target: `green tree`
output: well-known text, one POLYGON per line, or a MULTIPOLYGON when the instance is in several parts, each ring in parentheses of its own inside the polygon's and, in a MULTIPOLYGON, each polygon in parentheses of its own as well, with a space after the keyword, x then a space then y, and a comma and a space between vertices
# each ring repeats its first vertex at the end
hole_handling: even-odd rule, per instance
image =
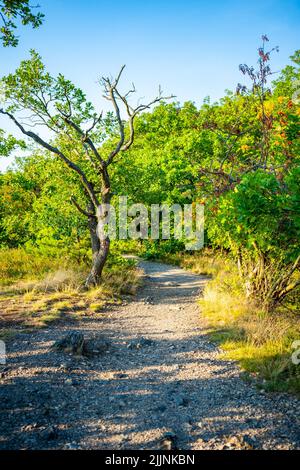
POLYGON ((294 54, 290 58, 293 65, 288 65, 282 70, 278 79, 273 82, 274 88, 274 94, 276 97, 281 96, 286 96, 293 97, 295 94, 294 99, 300 104, 300 50, 296 50, 294 54))
POLYGON ((66 171, 63 163, 59 160, 54 159, 47 153, 37 153, 30 156, 21 158, 17 157, 13 168, 0 176, 1 191, 0 196, 0 208, 1 244, 8 247, 27 246, 38 246, 40 250, 56 255, 64 250, 78 259, 86 258, 89 250, 86 218, 81 214, 71 202, 70 193, 84 204, 84 198, 76 177, 71 173, 66 171))
POLYGON ((5 47, 10 46, 17 47, 19 40, 16 31, 17 25, 16 23, 19 19, 23 25, 30 25, 34 28, 38 28, 42 23, 45 16, 40 12, 35 13, 34 10, 39 6, 31 6, 29 0, 0 0, 0 20, 2 20, 2 25, 0 29, 0 39, 5 47))
POLYGON ((165 99, 160 92, 158 96, 147 104, 140 104, 136 107, 131 106, 128 99, 135 91, 134 87, 123 95, 119 90, 119 83, 124 67, 124 65, 115 79, 102 77, 101 81, 104 91, 104 97, 112 104, 113 112, 104 117, 102 113, 97 113, 93 105, 86 98, 83 92, 63 76, 53 77, 46 71, 41 59, 35 51, 31 51, 31 58, 22 62, 16 72, 3 78, 5 102, 5 109, 0 107, 0 114, 8 116, 21 132, 63 162, 68 169, 76 174, 87 200, 88 208, 83 208, 73 196, 73 202, 77 209, 90 220, 93 254, 93 262, 91 271, 86 281, 87 286, 98 284, 109 252, 110 242, 108 234, 103 233, 106 217, 105 205, 110 204, 113 193, 111 185, 110 168, 116 156, 127 151, 133 143, 135 134, 135 117, 152 105, 165 99), (20 117, 25 111, 33 116, 29 125, 34 121, 35 125, 45 126, 52 133, 53 139, 45 140, 36 133, 27 129, 20 117), (106 152, 99 149, 108 136, 112 137, 111 149, 106 152), (122 119, 120 105, 127 115, 127 123, 122 119))
POLYGON ((300 285, 300 280, 296 273, 300 265, 300 251, 299 247, 300 233, 300 212, 299 208, 300 196, 300 169, 298 168, 289 172, 281 182, 275 176, 267 172, 260 170, 244 176, 239 185, 219 199, 217 210, 209 217, 208 226, 209 235, 216 245, 229 249, 237 259, 241 275, 245 283, 245 289, 248 297, 263 303, 265 309, 270 309, 283 300, 289 293, 300 285))

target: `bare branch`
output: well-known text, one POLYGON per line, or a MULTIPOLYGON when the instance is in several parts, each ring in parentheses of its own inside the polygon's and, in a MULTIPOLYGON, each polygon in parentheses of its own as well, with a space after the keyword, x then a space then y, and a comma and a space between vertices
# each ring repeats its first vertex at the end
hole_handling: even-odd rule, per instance
POLYGON ((81 136, 83 144, 86 143, 88 144, 96 158, 101 164, 103 166, 104 162, 94 144, 92 140, 88 135, 88 132, 84 132, 80 127, 61 111, 60 112, 62 115, 65 122, 71 127, 81 136))
POLYGON ((43 140, 40 136, 31 131, 27 131, 13 115, 7 111, 5 111, 0 107, 0 114, 8 116, 15 124, 19 128, 23 134, 29 137, 47 150, 55 154, 65 162, 69 168, 70 168, 78 174, 84 186, 88 193, 90 198, 95 206, 100 204, 91 184, 89 182, 85 174, 80 167, 79 167, 73 162, 64 155, 58 148, 53 146, 47 142, 43 140))
POLYGON ((164 97, 160 86, 159 88, 158 96, 147 104, 141 104, 134 108, 128 103, 128 96, 137 91, 133 83, 131 89, 123 95, 120 92, 117 87, 122 73, 125 67, 123 65, 117 77, 112 83, 112 80, 108 78, 102 77, 101 84, 104 86, 105 98, 112 102, 119 126, 119 140, 117 144, 110 154, 106 162, 107 167, 112 162, 114 158, 119 152, 123 152, 129 149, 134 140, 134 120, 137 115, 145 110, 150 108, 153 104, 176 97, 172 95, 164 97), (122 102, 125 108, 128 117, 129 135, 128 140, 125 142, 125 136, 124 123, 121 117, 120 108, 118 102, 118 100, 122 102))
POLYGON ((95 218, 96 220, 96 215, 92 213, 88 212, 81 207, 76 200, 77 199, 73 196, 71 196, 70 200, 78 210, 81 213, 87 217, 91 218, 95 218))

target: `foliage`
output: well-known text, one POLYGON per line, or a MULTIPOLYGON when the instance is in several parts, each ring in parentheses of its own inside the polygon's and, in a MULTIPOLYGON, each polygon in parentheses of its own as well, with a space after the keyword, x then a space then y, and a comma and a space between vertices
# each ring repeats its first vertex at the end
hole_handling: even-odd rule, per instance
POLYGON ((264 302, 265 308, 270 308, 277 302, 281 302, 289 292, 300 284, 296 271, 299 266, 300 213, 299 208, 299 168, 295 168, 280 181, 273 175, 259 170, 244 177, 234 190, 220 198, 218 202, 218 208, 210 220, 208 231, 209 235, 215 244, 228 248, 238 258, 240 271, 245 281, 245 287, 248 296, 264 302))
POLYGON ((138 104, 135 108, 128 102, 128 97, 136 91, 134 87, 124 94, 119 91, 119 82, 125 67, 123 65, 116 78, 104 77, 100 80, 104 93, 104 98, 110 102, 114 111, 105 115, 97 113, 92 103, 88 101, 83 91, 60 74, 56 78, 47 72, 41 58, 37 52, 31 50, 29 60, 23 60, 17 70, 2 79, 4 103, 0 110, 0 114, 9 118, 19 130, 41 148, 60 160, 71 173, 76 176, 86 203, 86 208, 82 207, 74 196, 70 198, 77 210, 87 218, 91 239, 91 246, 93 253, 91 270, 86 280, 87 287, 98 284, 109 253, 110 241, 108 233, 95 229, 105 225, 106 212, 101 205, 110 204, 112 197, 110 168, 116 156, 121 155, 131 147, 134 141, 136 117, 154 104, 172 97, 163 97, 159 87, 159 95, 147 104, 138 104), (46 140, 29 128, 44 125, 51 133, 52 139, 48 136, 46 140), (120 104, 127 114, 128 122, 122 120, 120 104), (24 112, 29 112, 30 116, 24 119, 24 112), (105 141, 109 136, 111 140, 107 146, 105 141))
POLYGON ((170 240, 162 241, 157 240, 153 241, 147 240, 143 243, 142 249, 140 250, 140 254, 146 259, 159 259, 163 260, 168 259, 168 256, 177 253, 184 252, 184 244, 181 240, 177 240, 172 238, 170 240))
POLYGON ((12 136, 10 135, 6 136, 3 130, 0 129, 0 156, 1 156, 5 157, 10 155, 11 153, 16 147, 25 148, 25 146, 24 142, 20 141, 19 141, 12 136))
MULTIPOLYGON (((130 202, 143 202, 148 208, 151 204, 200 202, 206 204, 206 243, 229 253, 239 264, 242 284, 247 295, 270 309, 297 288, 299 279, 299 217, 300 119, 299 104, 294 95, 296 82, 299 78, 299 50, 291 57, 293 64, 286 67, 272 85, 267 82, 272 75, 270 64, 271 52, 277 49, 266 50, 268 41, 265 35, 258 56, 258 70, 245 64, 240 66, 241 71, 251 79, 252 87, 248 89, 240 84, 236 93, 228 92, 219 102, 211 103, 207 98, 199 109, 192 103, 161 103, 151 111, 144 107, 145 112, 135 118, 135 145, 125 150, 126 158, 117 160, 111 169, 109 190, 115 195, 127 195, 130 202)), ((68 172, 62 160, 53 158, 52 152, 44 151, 32 155, 24 161, 18 161, 15 169, 1 176, 2 196, 0 202, 1 244, 8 247, 33 246, 44 252, 68 252, 74 259, 86 261, 90 256, 88 225, 83 213, 69 203, 75 199, 80 207, 88 207, 87 187, 81 183, 76 172, 68 172)), ((88 102, 83 92, 62 76, 52 77, 46 70, 38 54, 32 50, 30 60, 22 62, 17 72, 4 78, 8 112, 16 113, 26 108, 35 113, 40 124, 44 123, 54 131, 56 148, 82 169, 91 187, 100 192, 102 176, 95 171, 95 153, 88 154, 75 128, 89 129, 88 136, 97 148, 98 155, 109 155, 118 140, 116 119, 112 114, 99 118, 92 104, 88 102), (73 125, 67 121, 71 111, 73 125)), ((174 256, 183 250, 183 240, 145 241, 136 249, 149 258, 174 256)), ((130 129, 125 126, 125 135, 130 129)))
POLYGON ((20 20, 23 25, 30 25, 34 28, 38 28, 43 22, 44 16, 41 12, 34 13, 34 7, 30 4, 29 0, 1 0, 0 5, 0 18, 3 24, 0 29, 0 39, 5 47, 10 46, 17 47, 19 40, 15 32, 16 28, 17 28, 16 21, 20 20))

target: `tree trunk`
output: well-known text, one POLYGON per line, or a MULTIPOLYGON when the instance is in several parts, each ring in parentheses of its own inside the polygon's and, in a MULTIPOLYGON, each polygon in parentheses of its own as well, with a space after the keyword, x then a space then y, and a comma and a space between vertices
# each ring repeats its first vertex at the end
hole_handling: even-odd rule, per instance
POLYGON ((94 259, 97 255, 100 250, 101 245, 97 232, 97 221, 96 217, 89 217, 88 221, 88 225, 90 234, 92 253, 92 258, 94 262, 94 259))
POLYGON ((91 270, 86 280, 85 285, 88 288, 96 286, 100 283, 102 272, 107 259, 109 253, 110 243, 109 238, 101 241, 101 245, 99 251, 93 255, 93 259, 92 266, 91 270))
MULTIPOLYGON (((102 232, 99 227, 103 227, 106 216, 105 209, 100 205, 96 210, 96 217, 89 217, 89 227, 91 240, 92 250, 92 267, 90 272, 87 278, 85 283, 85 287, 88 288, 96 286, 100 283, 102 272, 106 262, 109 252, 110 244, 110 240, 108 235, 104 236, 99 234, 102 232)), ((111 195, 108 187, 102 194, 102 204, 107 205, 110 203, 111 195)))

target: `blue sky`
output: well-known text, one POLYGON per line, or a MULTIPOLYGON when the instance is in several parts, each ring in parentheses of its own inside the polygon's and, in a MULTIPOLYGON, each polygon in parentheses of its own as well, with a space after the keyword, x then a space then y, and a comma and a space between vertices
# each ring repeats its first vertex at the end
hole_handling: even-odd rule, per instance
MULTIPOLYGON (((99 0, 38 0, 45 15, 45 23, 39 30, 32 30, 28 27, 20 29, 20 45, 17 49, 0 47, 0 61, 1 75, 13 71, 22 58, 27 58, 30 47, 36 49, 42 56, 49 70, 54 74, 60 72, 82 87, 89 97, 101 108, 101 92, 96 80, 103 74, 115 74, 123 63, 127 65, 124 87, 133 80, 140 96, 150 97, 154 95, 160 83, 165 93, 174 93, 180 103, 190 99, 200 105, 207 94, 214 99, 220 98, 226 89, 234 89, 237 83, 244 80, 237 67, 241 63, 255 64, 261 34, 268 34, 271 44, 280 46, 280 53, 273 55, 272 68, 277 71, 289 62, 289 56, 300 47, 300 0, 235 1, 169 0, 122 0, 107 1, 99 0)), ((0 120, 0 127, 6 127, 6 123, 0 120)), ((6 163, 0 161, 0 168, 4 168, 6 163)))

